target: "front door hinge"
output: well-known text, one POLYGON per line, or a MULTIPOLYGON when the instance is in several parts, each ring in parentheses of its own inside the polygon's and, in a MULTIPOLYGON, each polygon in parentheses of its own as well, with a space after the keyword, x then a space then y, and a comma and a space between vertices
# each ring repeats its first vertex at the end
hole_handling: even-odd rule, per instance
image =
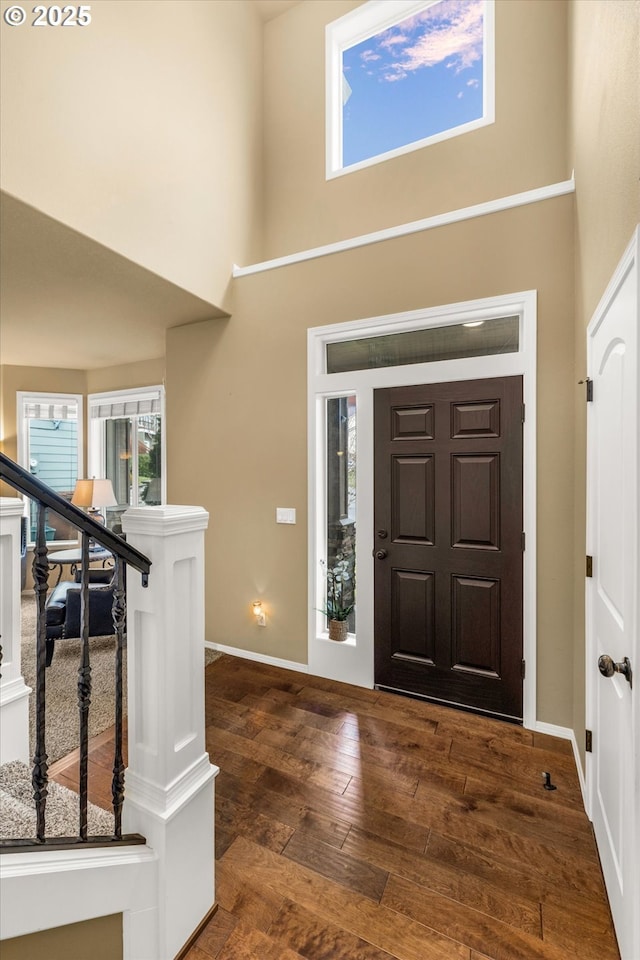
POLYGON ((592 731, 587 729, 585 732, 585 751, 591 753, 592 751, 592 742, 593 738, 592 735, 592 731))
POLYGON ((526 663, 525 659, 521 659, 521 677, 524 681, 526 674, 526 663))
POLYGON ((525 422, 526 414, 526 406, 524 402, 522 405, 521 419, 523 424, 525 422))
POLYGON ((526 550, 526 535, 524 531, 521 534, 521 548, 523 552, 526 550))
POLYGON ((594 398, 593 391, 593 380, 588 377, 584 380, 579 381, 580 384, 586 384, 586 402, 592 402, 594 398))
POLYGON ((593 560, 592 556, 588 555, 586 557, 586 572, 585 574, 587 578, 592 578, 593 574, 593 560))

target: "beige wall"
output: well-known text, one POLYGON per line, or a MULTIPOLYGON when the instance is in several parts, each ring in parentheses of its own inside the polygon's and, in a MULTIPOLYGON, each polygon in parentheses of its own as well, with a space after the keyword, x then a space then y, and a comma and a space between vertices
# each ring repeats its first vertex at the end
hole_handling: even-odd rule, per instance
POLYGON ((90 370, 86 371, 87 393, 98 393, 160 384, 164 384, 165 374, 165 359, 160 358, 117 366, 90 370))
POLYGON ((307 539, 306 332, 312 326, 531 289, 539 293, 538 472, 539 496, 539 718, 563 725, 571 725, 572 673, 557 669, 558 662, 572 659, 573 397, 573 197, 555 200, 235 281, 231 319, 169 330, 167 354, 169 497, 171 501, 203 504, 211 513, 206 556, 206 635, 209 640, 303 663, 307 660, 307 539), (268 627, 262 630, 252 622, 250 603, 257 593, 267 601, 268 627), (296 507, 297 526, 275 525, 275 506, 296 507))
POLYGON ((93 0, 91 25, 72 29, 23 27, 2 29, 2 189, 211 303, 222 305, 233 262, 257 259, 261 238, 261 108, 262 26, 251 3, 178 0, 149 3, 144 0, 93 0))
POLYGON ((2 942, 2 960, 33 960, 39 956, 48 960, 81 960, 90 956, 92 960, 121 960, 123 952, 122 914, 118 914, 38 932, 30 935, 8 939, 2 942))
MULTIPOLYGON (((569 150, 576 177, 575 260, 575 347, 576 381, 586 375, 586 327, 640 219, 640 4, 635 0, 611 0, 595 3, 590 0, 572 0, 569 13, 570 35, 570 107, 569 150)), ((576 386, 575 437, 575 518, 574 701, 573 724, 579 745, 584 742, 585 714, 584 565, 585 545, 586 408, 583 389, 576 386)))
POLYGON ((568 179, 572 171, 566 157, 566 51, 567 41, 565 0, 496 0, 496 123, 481 129, 326 182, 325 177, 325 25, 359 5, 351 0, 308 0, 265 26, 265 198, 266 256, 274 257, 568 179))

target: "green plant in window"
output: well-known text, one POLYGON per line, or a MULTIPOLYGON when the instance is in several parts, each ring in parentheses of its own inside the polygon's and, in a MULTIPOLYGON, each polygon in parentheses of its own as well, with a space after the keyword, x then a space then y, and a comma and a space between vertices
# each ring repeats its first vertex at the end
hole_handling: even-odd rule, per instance
MULTIPOLYGON (((352 561, 337 553, 333 566, 327 569, 326 578, 326 605, 321 611, 329 620, 346 621, 354 608, 355 602, 347 601, 345 595, 348 589, 352 597, 354 595, 353 586, 353 576, 352 561)), ((324 560, 320 562, 325 566, 324 560)))

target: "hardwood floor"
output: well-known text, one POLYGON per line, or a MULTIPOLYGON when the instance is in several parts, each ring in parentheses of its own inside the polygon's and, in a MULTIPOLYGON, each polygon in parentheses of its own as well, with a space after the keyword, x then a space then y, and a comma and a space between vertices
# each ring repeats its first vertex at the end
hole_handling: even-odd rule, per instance
MULTIPOLYGON (((511 725, 380 692, 365 690, 224 655, 206 670, 207 749, 220 770, 216 785, 217 912, 187 954, 187 960, 495 960, 617 960, 618 954, 591 827, 584 812, 570 744, 511 725), (542 771, 548 771, 557 791, 543 790, 542 771)), ((91 753, 92 798, 103 805, 111 790, 107 734, 91 753)), ((56 764, 51 774, 69 786, 74 784, 73 759, 56 764)))

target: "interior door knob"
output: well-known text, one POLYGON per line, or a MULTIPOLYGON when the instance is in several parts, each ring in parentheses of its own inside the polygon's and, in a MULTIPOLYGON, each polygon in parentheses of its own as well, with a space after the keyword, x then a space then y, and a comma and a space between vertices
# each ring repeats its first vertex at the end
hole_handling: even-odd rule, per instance
POLYGON ((632 674, 631 663, 626 656, 622 662, 616 662, 608 655, 601 655, 598 660, 598 667, 601 674, 606 677, 611 677, 616 673, 622 674, 632 687, 632 674))
POLYGON ((388 552, 386 550, 382 549, 375 552, 375 557, 380 560, 384 559, 388 556, 388 552))

